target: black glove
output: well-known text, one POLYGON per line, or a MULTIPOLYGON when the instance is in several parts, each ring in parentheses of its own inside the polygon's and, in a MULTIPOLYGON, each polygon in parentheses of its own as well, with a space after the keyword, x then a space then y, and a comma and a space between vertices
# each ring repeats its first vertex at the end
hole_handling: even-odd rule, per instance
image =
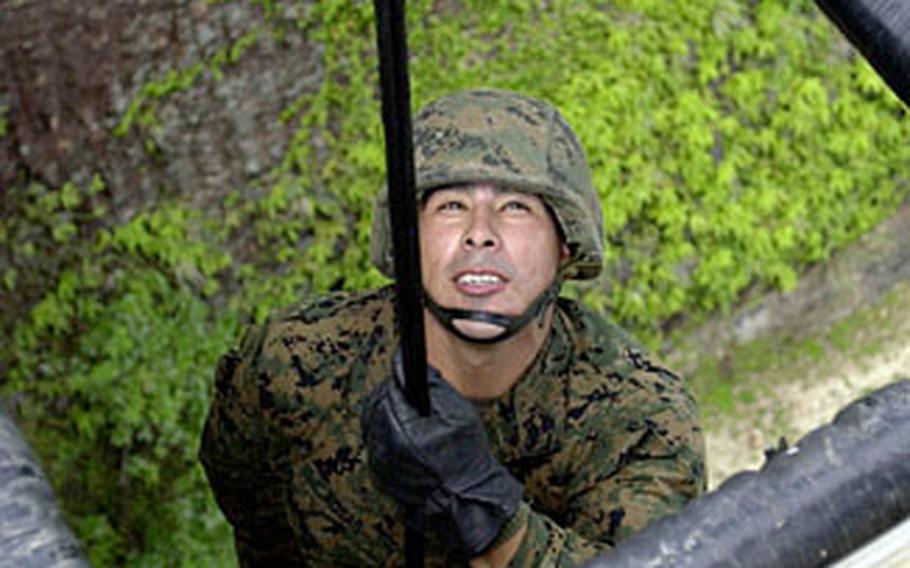
POLYGON ((432 528, 439 531, 450 550, 470 558, 483 553, 493 542, 504 526, 517 511, 522 500, 522 486, 491 453, 483 425, 473 405, 450 386, 437 370, 429 366, 427 379, 431 404, 430 416, 423 417, 407 402, 403 388, 404 383, 400 352, 395 357, 393 378, 380 384, 369 397, 361 418, 364 439, 368 449, 371 477, 379 490, 397 500, 404 508, 406 526, 422 532, 432 528))

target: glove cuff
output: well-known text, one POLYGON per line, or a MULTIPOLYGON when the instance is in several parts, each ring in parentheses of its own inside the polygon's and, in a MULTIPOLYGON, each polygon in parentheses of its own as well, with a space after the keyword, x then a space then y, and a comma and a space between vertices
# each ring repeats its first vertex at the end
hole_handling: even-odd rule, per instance
POLYGON ((516 527, 510 529, 513 535, 521 526, 520 519, 516 519, 523 503, 522 496, 523 490, 522 485, 502 468, 502 474, 494 488, 498 491, 482 495, 455 497, 452 504, 456 508, 451 512, 450 517, 455 526, 455 535, 458 542, 456 548, 469 559, 484 553, 494 545, 513 520, 519 521, 516 527))
POLYGON ((530 507, 526 502, 522 501, 519 506, 517 511, 500 531, 496 538, 487 548, 487 550, 492 550, 504 543, 514 536, 520 529, 526 525, 530 512, 530 507))

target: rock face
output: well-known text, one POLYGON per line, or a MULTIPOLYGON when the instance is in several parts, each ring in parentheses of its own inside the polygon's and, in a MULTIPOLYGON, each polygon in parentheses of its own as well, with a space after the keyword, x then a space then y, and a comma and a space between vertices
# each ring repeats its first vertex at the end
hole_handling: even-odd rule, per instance
MULTIPOLYGON (((228 193, 267 186, 269 173, 281 163, 298 125, 294 119, 281 120, 282 113, 322 85, 322 49, 299 30, 313 2, 212 2, 208 0, 9 0, 0 3, 0 215, 9 219, 22 217, 25 187, 35 182, 55 191, 68 182, 85 189, 94 178, 102 181, 106 190, 91 197, 84 210, 104 210, 103 216, 79 223, 77 241, 91 244, 94 231, 124 224, 138 212, 153 209, 166 198, 198 210, 215 211, 228 193)), ((19 270, 16 291, 0 284, 0 335, 7 336, 14 326, 57 280, 65 255, 53 254, 58 245, 35 227, 27 238, 41 241, 41 254, 33 255, 25 271, 13 250, 24 237, 0 235, 0 243, 10 239, 14 247, 0 247, 0 276, 19 270)), ((236 236, 236 248, 243 248, 249 233, 236 236)))
MULTIPOLYGON (((9 189, 26 179, 57 188, 68 181, 84 185, 97 174, 108 188, 98 199, 107 200, 108 226, 121 223, 168 195, 200 209, 218 204, 228 192, 256 185, 283 158, 296 125, 278 118, 298 99, 316 90, 323 80, 322 49, 303 33, 280 33, 286 29, 300 30, 313 1, 237 2, 224 3, 205 0, 6 0, 0 7, 0 123, 5 123, 5 135, 0 136, 0 215, 15 213, 9 189)), ((843 317, 863 302, 888 290, 893 282, 910 277, 910 213, 905 205, 892 220, 832 261, 812 270, 793 293, 767 295, 702 327, 692 336, 698 352, 781 332, 799 334, 843 317)), ((0 286, 0 309, 12 313, 40 297, 25 286, 20 299, 6 298, 0 286)), ((0 274, 4 267, 4 254, 0 250, 0 274)))
POLYGON ((7 135, 0 138, 0 187, 10 187, 23 174, 54 188, 68 181, 84 183, 98 173, 110 189, 111 211, 123 218, 155 199, 161 190, 193 196, 190 201, 200 205, 217 200, 230 189, 242 188, 281 159, 294 125, 278 123, 277 117, 290 103, 320 85, 320 49, 307 44, 303 34, 275 34, 276 27, 292 24, 306 3, 285 7, 266 17, 254 3, 214 3, 203 0, 53 0, 12 0, 0 8, 0 106, 6 107, 7 135), (139 94, 145 95, 148 124, 139 119, 123 132, 114 134, 139 94))
POLYGON ((835 254, 831 260, 812 269, 803 277, 795 290, 786 293, 774 292, 745 303, 728 315, 719 315, 689 335, 685 342, 671 350, 671 356, 683 372, 693 374, 701 355, 720 357, 731 347, 774 335, 786 337, 803 337, 816 333, 848 316, 857 309, 878 299, 899 283, 910 280, 910 204, 904 203, 892 217, 850 246, 835 254))

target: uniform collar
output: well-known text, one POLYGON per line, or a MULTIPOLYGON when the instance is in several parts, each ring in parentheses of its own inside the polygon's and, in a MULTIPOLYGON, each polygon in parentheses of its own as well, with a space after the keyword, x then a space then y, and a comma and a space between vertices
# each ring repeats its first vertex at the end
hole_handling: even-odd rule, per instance
POLYGON ((479 405, 494 454, 511 469, 520 473, 526 467, 532 467, 540 460, 558 451, 565 430, 569 388, 569 375, 573 350, 564 315, 557 305, 551 330, 545 343, 527 371, 509 391, 501 396, 479 405))

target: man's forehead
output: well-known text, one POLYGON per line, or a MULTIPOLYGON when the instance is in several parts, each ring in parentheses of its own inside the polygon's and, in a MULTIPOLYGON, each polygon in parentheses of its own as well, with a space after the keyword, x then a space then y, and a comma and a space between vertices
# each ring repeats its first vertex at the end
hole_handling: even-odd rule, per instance
POLYGON ((425 194, 427 199, 433 195, 442 192, 474 193, 478 191, 487 190, 491 190, 496 196, 505 195, 517 195, 524 196, 540 200, 538 195, 510 187, 507 187, 500 184, 493 184, 481 182, 475 183, 468 183, 443 186, 430 190, 425 194))
POLYGON ((547 212, 561 241, 565 243, 565 233, 559 220, 552 208, 542 197, 534 193, 498 184, 493 184, 482 182, 449 185, 431 189, 424 192, 421 201, 421 207, 426 205, 434 195, 451 196, 453 192, 469 194, 486 189, 492 190, 497 197, 504 196, 518 196, 538 202, 547 212))

